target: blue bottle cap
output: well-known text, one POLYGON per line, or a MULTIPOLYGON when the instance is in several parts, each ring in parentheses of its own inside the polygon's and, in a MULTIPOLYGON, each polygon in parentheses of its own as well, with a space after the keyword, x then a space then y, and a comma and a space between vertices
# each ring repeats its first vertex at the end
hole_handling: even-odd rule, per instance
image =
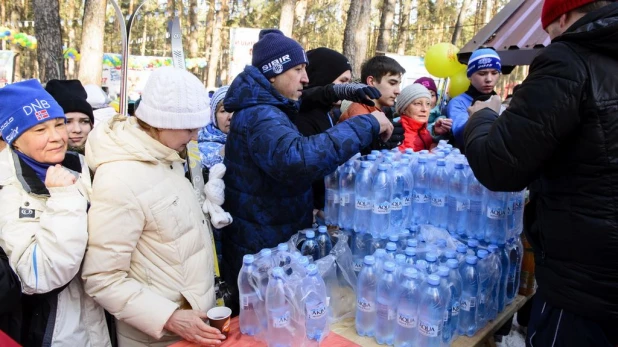
POLYGON ((406 154, 412 154, 414 153, 413 149, 409 148, 406 148, 405 151, 406 154))
POLYGON ((420 157, 419 155, 418 162, 419 164, 423 164, 427 163, 427 157, 425 155, 421 155, 420 157))
POLYGON ((406 259, 406 256, 403 254, 396 254, 395 257, 395 261, 398 263, 405 263, 406 259))
POLYGON ((318 269, 316 265, 314 264, 308 264, 306 268, 308 275, 314 275, 318 273, 318 269))
POLYGON ((446 266, 439 266, 437 272, 437 274, 441 277, 447 277, 449 274, 449 268, 446 266))
POLYGON ((298 263, 304 267, 306 267, 310 262, 308 256, 301 256, 298 261, 298 263))
POLYGON ((272 256, 272 251, 271 249, 265 248, 260 251, 260 256, 263 257, 268 257, 272 256))
POLYGON ((370 168, 372 165, 373 164, 369 161, 364 161, 362 162, 361 163, 361 168, 370 168))
POLYGON ((477 257, 473 255, 467 255, 465 259, 467 264, 473 265, 477 263, 477 257))
POLYGON ((490 244, 488 247, 488 249, 491 253, 495 253, 498 249, 498 246, 494 244, 490 244))
POLYGON ((444 252, 444 255, 446 259, 453 259, 457 256, 456 255, 455 251, 449 249, 444 252))
POLYGON ((475 239, 469 239, 468 242, 468 247, 473 248, 475 248, 479 246, 479 241, 475 239))
POLYGON ((352 161, 347 161, 345 164, 345 166, 353 166, 354 164, 354 162, 352 161))
POLYGON ((386 250, 389 251, 391 251, 396 252, 397 248, 397 247, 396 243, 392 242, 388 242, 386 246, 386 250))
POLYGON ((407 242, 407 246, 410 247, 417 248, 418 246, 418 240, 416 239, 409 239, 407 242))
POLYGON ((446 163, 444 159, 442 158, 441 158, 437 160, 437 166, 445 166, 446 163))
POLYGON ((456 250, 457 250, 458 253, 467 253, 467 246, 463 245, 458 245, 456 250))
POLYGON ((429 266, 428 265, 427 261, 423 260, 424 259, 420 259, 416 261, 416 264, 417 268, 424 270, 425 269, 429 266))
POLYGON ((367 265, 374 265, 376 260, 374 256, 368 255, 364 257, 364 264, 367 265))
POLYGON ((284 278, 284 272, 283 268, 279 267, 276 267, 272 269, 272 276, 276 278, 284 278))
POLYGON ((318 230, 320 234, 321 233, 327 233, 327 227, 325 226, 319 226, 318 230))
POLYGON ((483 259, 484 259, 488 256, 489 252, 486 250, 478 250, 477 254, 478 258, 483 259))
POLYGON ((288 251, 289 249, 289 247, 287 243, 280 243, 279 245, 278 243, 277 250, 280 251, 288 251))
POLYGON ((428 262, 433 262, 437 261, 437 254, 432 252, 428 252, 425 257, 425 260, 428 262))
POLYGON ((410 233, 410 231, 406 229, 402 229, 399 234, 398 236, 400 239, 403 238, 408 237, 410 233))
POLYGON ((438 160, 443 159, 446 157, 447 153, 447 151, 446 150, 443 150, 439 151, 436 155, 438 159, 438 160))
POLYGON ((292 261, 298 261, 302 255, 300 255, 302 254, 296 251, 291 254, 291 257, 292 261))
POLYGON ((429 151, 427 150, 421 150, 420 153, 421 155, 425 155, 429 154, 429 151))
POLYGON ((315 238, 315 232, 316 231, 310 230, 306 232, 306 237, 307 239, 311 239, 315 238))
POLYGON ((455 259, 448 259, 446 263, 449 268, 452 269, 457 269, 459 266, 459 264, 457 260, 455 259))
POLYGON ((394 272, 396 269, 396 264, 390 261, 388 261, 384 263, 384 265, 383 270, 389 272, 394 272))
POLYGON ((255 259, 253 255, 249 254, 243 256, 243 263, 248 265, 253 264, 253 263, 255 259))
POLYGON ((459 162, 457 162, 456 164, 455 162, 454 168, 457 170, 463 170, 463 163, 459 162))
POLYGON ((446 247, 447 243, 448 242, 444 239, 441 238, 436 240, 436 245, 437 243, 438 247, 446 247))
POLYGON ((367 156, 367 160, 370 161, 376 161, 377 159, 377 154, 371 154, 367 156))
POLYGON ((418 278, 418 270, 414 268, 406 268, 404 271, 403 276, 408 279, 414 279, 418 278))
POLYGON ((376 258, 380 258, 385 256, 387 252, 386 251, 385 249, 380 248, 375 250, 374 255, 376 258))
POLYGON ((406 257, 407 256, 414 257, 416 254, 416 248, 412 247, 407 247, 405 250, 406 257))
POLYGON ((380 151, 378 150, 371 150, 371 155, 376 155, 376 156, 380 154, 380 151))
POLYGON ((437 275, 433 274, 428 276, 427 281, 430 285, 436 286, 440 284, 440 277, 437 275))
POLYGON ((378 165, 378 170, 381 171, 387 171, 389 167, 388 164, 385 164, 383 163, 378 165))

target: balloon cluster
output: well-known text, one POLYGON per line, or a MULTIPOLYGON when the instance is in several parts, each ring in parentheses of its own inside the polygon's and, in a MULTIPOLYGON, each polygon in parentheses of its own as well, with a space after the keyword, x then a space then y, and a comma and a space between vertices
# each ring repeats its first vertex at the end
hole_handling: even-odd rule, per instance
POLYGON ((448 78, 450 79, 448 92, 451 98, 463 93, 469 88, 470 82, 467 76, 467 66, 458 62, 457 55, 459 50, 455 45, 448 43, 439 43, 429 48, 426 53, 424 59, 425 67, 430 74, 440 78, 448 78))
POLYGON ((121 58, 120 60, 120 55, 112 54, 104 54, 103 59, 103 63, 105 66, 114 67, 120 67, 122 63, 121 58))
POLYGON ((4 27, 0 27, 0 40, 6 41, 10 44, 15 44, 25 48, 31 49, 33 50, 37 48, 37 39, 33 36, 18 32, 14 30, 4 27))
POLYGON ((196 67, 203 68, 207 66, 206 58, 187 58, 185 64, 187 69, 192 69, 196 67))
POLYGON ((74 48, 65 48, 63 51, 63 55, 64 59, 72 59, 76 61, 79 61, 81 58, 81 56, 79 52, 74 48))

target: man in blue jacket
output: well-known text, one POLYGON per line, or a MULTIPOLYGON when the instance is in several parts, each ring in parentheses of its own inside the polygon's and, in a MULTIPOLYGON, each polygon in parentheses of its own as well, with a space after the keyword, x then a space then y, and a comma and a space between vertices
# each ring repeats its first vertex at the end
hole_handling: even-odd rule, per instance
MULTIPOLYGON (((313 204, 311 186, 313 181, 324 177, 372 142, 380 133, 385 141, 392 134, 393 126, 382 112, 359 116, 337 125, 318 135, 303 137, 291 120, 298 112, 304 85, 309 82, 305 68, 308 62, 305 52, 297 42, 284 36, 279 30, 262 30, 259 41, 254 45, 252 62, 232 83, 224 101, 226 111, 234 112, 226 145, 224 163, 228 169, 225 178, 226 192, 225 210, 232 214, 234 223, 222 230, 223 259, 222 272, 223 279, 231 286, 235 286, 244 255, 256 253, 266 247, 275 247, 278 243, 285 242, 299 230, 311 227, 313 204)), ((350 98, 355 101, 362 86, 342 85, 335 90, 340 98, 350 98)))

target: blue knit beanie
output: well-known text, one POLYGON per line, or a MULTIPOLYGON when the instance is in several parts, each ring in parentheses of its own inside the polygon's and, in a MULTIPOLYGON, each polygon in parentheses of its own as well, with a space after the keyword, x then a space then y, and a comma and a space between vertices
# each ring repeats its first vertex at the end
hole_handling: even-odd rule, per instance
POLYGON ((216 91, 213 95, 210 100, 211 118, 211 122, 213 123, 215 127, 218 127, 216 114, 217 112, 217 105, 224 100, 228 90, 229 90, 229 86, 223 86, 216 90, 216 91))
POLYGON ((10 84, 3 88, 0 88, 0 131, 5 142, 10 145, 20 136, 25 132, 38 124, 54 119, 59 118, 66 119, 63 109, 56 101, 41 85, 37 80, 32 79, 26 81, 10 84))
POLYGON ((265 29, 260 31, 259 40, 253 45, 252 65, 260 70, 266 78, 274 77, 300 64, 308 64, 308 60, 305 52, 298 42, 285 36, 280 30, 274 29, 265 29))
POLYGON ((477 50, 473 52, 468 62, 467 77, 471 77, 474 73, 480 70, 487 69, 495 69, 501 73, 501 61, 499 56, 497 52, 492 49, 487 48, 483 48, 477 50))

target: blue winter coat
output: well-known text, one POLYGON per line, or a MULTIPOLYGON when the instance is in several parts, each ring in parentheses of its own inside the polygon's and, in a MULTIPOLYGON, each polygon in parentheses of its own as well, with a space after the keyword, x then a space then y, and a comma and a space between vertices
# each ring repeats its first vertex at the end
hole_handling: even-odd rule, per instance
POLYGON ((279 243, 287 241, 297 231, 311 226, 313 205, 311 187, 314 180, 323 178, 365 147, 369 146, 379 132, 379 123, 372 115, 365 115, 353 118, 317 135, 304 138, 290 118, 298 113, 300 104, 284 97, 272 87, 271 83, 255 67, 247 66, 244 71, 235 78, 224 100, 225 109, 234 112, 226 145, 224 163, 228 169, 225 176, 225 210, 231 213, 234 219, 233 223, 222 230, 223 257, 224 261, 222 272, 227 283, 235 286, 243 255, 256 253, 265 247, 274 247, 279 243))

